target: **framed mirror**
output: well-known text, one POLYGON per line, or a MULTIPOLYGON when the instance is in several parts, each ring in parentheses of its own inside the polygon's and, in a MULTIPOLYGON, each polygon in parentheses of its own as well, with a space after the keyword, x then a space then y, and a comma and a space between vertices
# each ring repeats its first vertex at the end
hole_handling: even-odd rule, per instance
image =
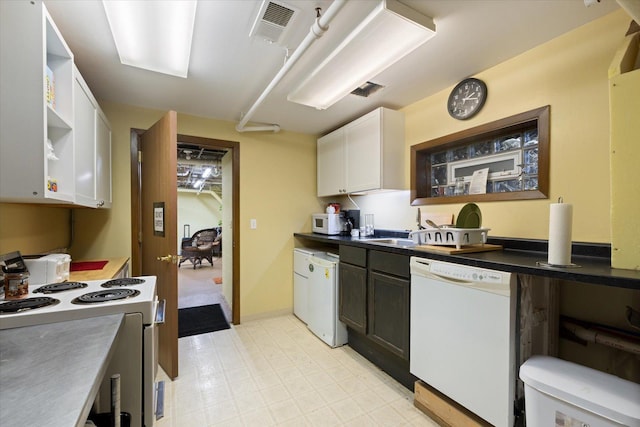
MULTIPOLYGON (((548 198, 549 182, 549 161, 550 107, 546 106, 429 141, 411 146, 411 202, 412 206, 466 202, 541 199, 548 198), (486 188, 480 188, 480 194, 469 194, 472 179, 479 174, 486 175, 486 188)), ((474 180, 474 188, 471 192, 478 192, 478 182, 474 180)))

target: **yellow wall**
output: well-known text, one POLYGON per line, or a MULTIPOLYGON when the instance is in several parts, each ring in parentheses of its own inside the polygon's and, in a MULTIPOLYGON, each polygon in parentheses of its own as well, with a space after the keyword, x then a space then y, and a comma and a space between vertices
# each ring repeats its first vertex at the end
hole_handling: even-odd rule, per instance
MULTIPOLYGON (((240 142, 240 267, 241 315, 243 319, 265 313, 291 310, 292 302, 292 266, 293 232, 310 229, 309 213, 320 209, 315 195, 315 137, 290 132, 268 133, 237 133, 233 123, 178 114, 178 133, 189 135, 236 141, 240 142), (258 226, 255 230, 249 230, 250 218, 256 218, 258 226)), ((95 222, 94 219, 100 212, 84 211, 78 214, 76 234, 80 236, 78 246, 88 251, 79 251, 79 256, 95 257, 130 255, 130 181, 129 160, 130 128, 148 129, 163 112, 105 103, 103 108, 112 125, 113 137, 114 199, 113 208, 95 222), (96 243, 90 235, 97 226, 103 233, 96 243)))
MULTIPOLYGON (((626 32, 631 19, 621 9, 503 63, 477 74, 488 85, 488 99, 482 111, 471 120, 459 121, 448 116, 446 105, 451 87, 402 109, 406 115, 406 188, 409 189, 409 148, 413 145, 549 104, 551 113, 550 160, 550 200, 495 202, 478 203, 483 215, 483 225, 491 228, 490 234, 496 236, 548 239, 549 204, 562 196, 565 202, 573 204, 573 241, 610 243, 610 193, 608 67, 626 32)), ((409 207, 408 191, 393 195, 388 193, 357 198, 356 202, 365 210, 375 214, 377 228, 415 229, 416 208, 409 207), (391 203, 399 207, 394 215, 384 212, 391 203)), ((458 213, 463 204, 423 206, 423 211, 438 213, 458 213)))
POLYGON ((43 207, 31 205, 11 204, 0 203, 0 254, 19 251, 24 255, 45 253, 56 249, 67 248, 70 244, 71 239, 70 228, 70 210, 65 208, 43 207))

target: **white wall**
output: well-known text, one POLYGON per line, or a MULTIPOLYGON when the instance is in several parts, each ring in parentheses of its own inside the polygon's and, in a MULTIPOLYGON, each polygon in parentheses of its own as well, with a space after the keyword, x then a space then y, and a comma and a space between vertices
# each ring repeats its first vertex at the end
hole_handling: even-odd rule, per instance
POLYGON ((204 229, 218 227, 222 217, 221 204, 213 195, 204 192, 199 194, 179 191, 177 199, 178 201, 178 213, 177 217, 178 223, 178 253, 180 253, 180 248, 181 240, 184 236, 184 224, 190 224, 190 233, 185 237, 189 237, 199 230, 204 229))

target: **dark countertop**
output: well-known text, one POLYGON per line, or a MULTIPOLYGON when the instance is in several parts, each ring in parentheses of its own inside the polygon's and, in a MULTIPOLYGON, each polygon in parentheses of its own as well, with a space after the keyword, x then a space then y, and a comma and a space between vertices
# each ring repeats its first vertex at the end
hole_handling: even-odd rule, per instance
MULTIPOLYGON (((511 239, 497 237, 489 238, 487 243, 499 244, 503 246, 503 250, 495 251, 452 255, 429 252, 411 247, 400 247, 382 243, 370 242, 364 239, 347 236, 330 236, 313 233, 294 233, 294 237, 309 242, 330 246, 347 245, 413 256, 417 256, 471 266, 545 277, 563 280, 640 290, 640 271, 610 268, 610 246, 605 244, 574 243, 572 250, 572 262, 578 266, 565 268, 544 266, 537 263, 547 261, 547 242, 540 240, 511 239)), ((386 237, 406 237, 408 232, 384 231, 376 231, 375 238, 386 237)))
POLYGON ((71 321, 0 330, 0 425, 8 427, 15 426, 36 426, 67 427, 84 425, 112 355, 113 344, 119 333, 124 318, 123 314, 111 315, 71 321))

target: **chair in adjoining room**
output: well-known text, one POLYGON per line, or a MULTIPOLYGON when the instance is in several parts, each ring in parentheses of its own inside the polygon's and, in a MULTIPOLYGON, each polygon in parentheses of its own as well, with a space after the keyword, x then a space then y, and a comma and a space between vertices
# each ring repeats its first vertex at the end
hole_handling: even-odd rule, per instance
POLYGON ((214 228, 209 229, 205 229, 195 232, 191 238, 183 239, 181 250, 181 258, 179 264, 179 268, 182 263, 188 260, 192 263, 194 270, 198 265, 202 265, 202 260, 205 259, 213 266, 213 259, 215 252, 221 242, 218 238, 218 231, 214 228))

